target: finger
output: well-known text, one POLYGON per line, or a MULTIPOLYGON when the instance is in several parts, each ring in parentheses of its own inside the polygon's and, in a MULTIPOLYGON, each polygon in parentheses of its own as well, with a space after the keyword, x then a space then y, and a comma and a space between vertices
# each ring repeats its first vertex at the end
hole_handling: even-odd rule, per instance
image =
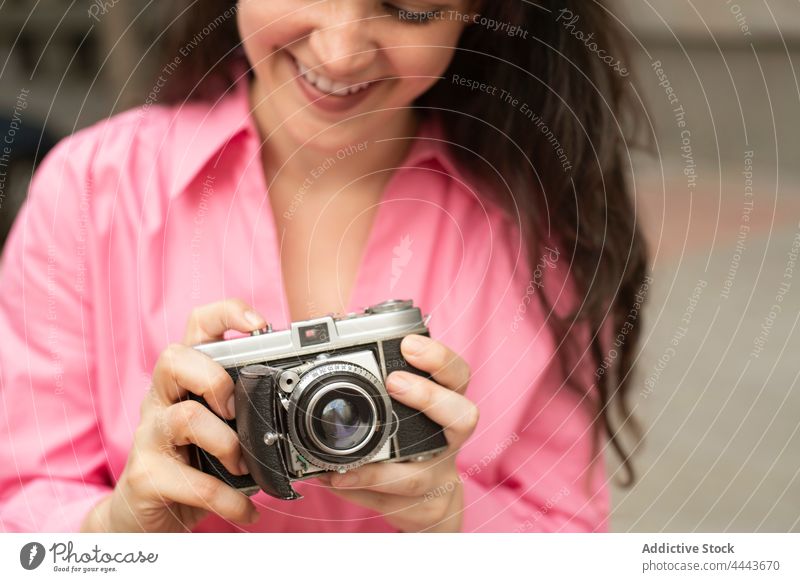
POLYGON ((175 462, 170 462, 169 468, 165 469, 163 482, 158 483, 159 491, 164 498, 182 504, 210 511, 224 518, 238 523, 251 524, 258 520, 259 516, 257 509, 247 496, 217 479, 190 466, 175 462))
POLYGON ((245 333, 266 327, 265 319, 241 299, 232 298, 195 308, 190 315, 187 325, 183 343, 189 346, 223 339, 223 334, 230 329, 245 333))
POLYGON ((443 427, 450 449, 458 449, 474 431, 479 418, 479 412, 477 406, 464 396, 450 390, 428 379, 415 374, 395 371, 388 376, 386 386, 391 397, 404 404, 423 413, 429 418, 443 427))
POLYGON ((406 360, 413 366, 431 374, 434 380, 445 387, 463 394, 470 380, 470 368, 464 359, 442 343, 422 335, 410 334, 404 338, 401 344, 401 350, 406 360))
POLYGON ((179 446, 187 445, 192 443, 197 445, 220 460, 227 470, 234 474, 247 474, 248 470, 243 458, 237 434, 226 424, 199 402, 186 400, 167 407, 164 411, 164 428, 170 443, 179 446))
POLYGON ((406 497, 360 489, 344 489, 328 488, 331 492, 340 497, 358 505, 377 512, 393 521, 413 521, 416 510, 424 506, 425 500, 420 497, 406 497))
POLYGON ((447 513, 446 497, 426 499, 396 496, 388 494, 365 490, 345 490, 333 488, 329 490, 339 497, 356 504, 379 513, 392 525, 404 531, 437 531, 452 516, 447 513))
POLYGON ((431 461, 411 463, 372 463, 343 474, 331 474, 330 483, 334 488, 349 489, 364 489, 378 492, 407 497, 420 497, 435 488, 434 479, 437 473, 436 464, 443 462, 438 458, 431 461))
POLYGON ((203 397, 216 413, 226 418, 234 418, 233 395, 234 384, 230 376, 221 366, 206 355, 190 347, 180 344, 171 344, 160 355, 153 372, 153 390, 163 404, 169 405, 184 399, 189 392, 203 397))

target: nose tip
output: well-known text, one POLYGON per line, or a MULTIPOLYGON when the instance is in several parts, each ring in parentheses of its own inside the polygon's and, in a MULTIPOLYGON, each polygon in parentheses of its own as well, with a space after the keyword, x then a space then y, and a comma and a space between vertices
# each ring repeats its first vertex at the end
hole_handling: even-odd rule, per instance
POLYGON ((373 51, 368 50, 349 52, 342 51, 341 53, 335 54, 328 53, 323 55, 321 59, 321 69, 328 72, 333 77, 338 77, 345 78, 356 75, 361 71, 365 70, 372 61, 374 57, 373 51))
POLYGON ((325 28, 320 28, 313 32, 310 38, 310 43, 324 72, 328 72, 331 76, 345 78, 364 70, 373 62, 376 57, 377 46, 369 37, 365 30, 365 26, 357 21, 351 21, 325 28))

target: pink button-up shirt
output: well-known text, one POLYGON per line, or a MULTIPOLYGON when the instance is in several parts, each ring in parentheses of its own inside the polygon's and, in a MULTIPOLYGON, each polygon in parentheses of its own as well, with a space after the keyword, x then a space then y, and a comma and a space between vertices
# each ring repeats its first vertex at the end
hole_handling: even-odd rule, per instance
MULTIPOLYGON (((32 182, 29 197, 4 248, 0 284, 0 524, 4 531, 76 531, 90 508, 110 492, 124 467, 156 358, 169 343, 180 341, 191 308, 235 296, 249 302, 278 329, 290 325, 288 305, 282 281, 279 243, 259 156, 261 141, 250 114, 247 92, 243 86, 217 104, 139 108, 90 127, 61 142, 42 164, 32 182)), ((462 355, 474 371, 467 395, 482 410, 478 427, 457 458, 464 490, 463 531, 601 531, 607 529, 608 491, 601 457, 593 458, 590 406, 562 382, 545 313, 537 307, 538 278, 528 270, 515 223, 469 184, 448 153, 437 122, 426 122, 386 187, 366 245, 348 307, 350 312, 389 298, 411 298, 430 316, 430 333, 462 355)), ((295 486, 306 497, 294 502, 277 501, 260 492, 253 498, 263 517, 250 531, 391 531, 381 515, 349 503, 308 481, 295 486)), ((196 528, 203 531, 235 531, 242 528, 211 515, 196 528)), ((567 256, 542 264, 543 269, 567 269, 567 256)))

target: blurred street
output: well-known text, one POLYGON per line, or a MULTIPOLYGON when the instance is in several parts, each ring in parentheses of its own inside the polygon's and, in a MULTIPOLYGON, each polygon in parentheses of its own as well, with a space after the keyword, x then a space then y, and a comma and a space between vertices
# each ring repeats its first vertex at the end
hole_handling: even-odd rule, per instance
MULTIPOLYGON (((709 21, 722 21, 711 44, 709 30, 684 35, 679 46, 674 38, 651 43, 638 61, 641 83, 657 129, 659 157, 636 160, 637 200, 652 248, 654 271, 637 387, 631 402, 648 435, 636 463, 640 480, 632 490, 615 489, 612 525, 615 531, 800 531, 800 390, 798 386, 800 342, 800 259, 800 91, 797 80, 800 51, 795 31, 780 29, 789 38, 786 48, 769 16, 751 3, 740 3, 752 22, 760 15, 764 36, 743 37, 725 6, 704 6, 709 21), (696 167, 696 186, 684 172, 688 163, 675 112, 651 65, 658 59, 686 113, 691 151, 696 167)), ((663 1, 655 5, 668 22, 672 12, 663 1)), ((800 23, 800 8, 795 4, 796 25, 800 23)))

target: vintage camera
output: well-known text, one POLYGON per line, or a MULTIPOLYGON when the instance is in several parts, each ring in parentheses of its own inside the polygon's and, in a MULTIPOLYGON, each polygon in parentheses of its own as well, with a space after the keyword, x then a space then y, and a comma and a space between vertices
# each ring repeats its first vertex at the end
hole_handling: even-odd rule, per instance
POLYGON ((262 490, 276 498, 290 500, 301 497, 292 489, 291 482, 333 471, 342 473, 367 463, 426 460, 447 447, 442 428, 423 414, 391 399, 383 382, 390 372, 401 370, 429 377, 405 361, 400 350, 400 341, 408 334, 430 335, 419 309, 409 300, 391 300, 370 307, 363 312, 293 323, 289 330, 273 331, 269 328, 253 332, 251 336, 194 346, 224 367, 234 380, 236 419, 227 422, 238 434, 249 475, 239 476, 229 473, 215 457, 199 447, 193 447, 192 462, 198 468, 249 494, 262 490))

